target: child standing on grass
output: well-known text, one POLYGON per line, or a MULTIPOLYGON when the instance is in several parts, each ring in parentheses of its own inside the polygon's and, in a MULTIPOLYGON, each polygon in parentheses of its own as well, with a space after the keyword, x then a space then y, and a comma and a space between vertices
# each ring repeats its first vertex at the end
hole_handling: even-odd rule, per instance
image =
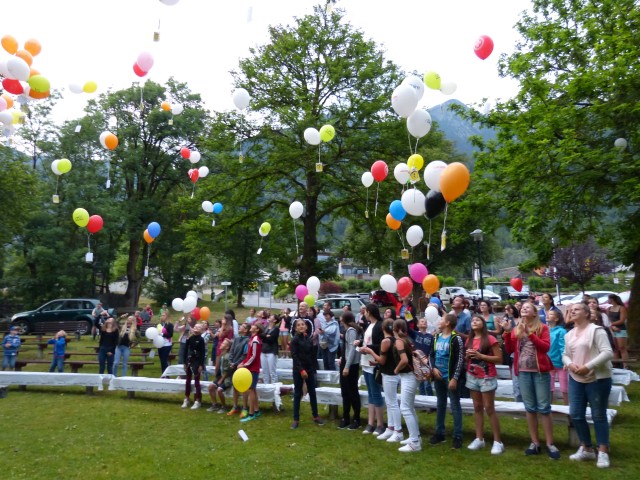
MULTIPOLYGON (((434 336, 428 332, 428 324, 426 318, 423 317, 418 320, 417 326, 417 330, 409 329, 408 332, 410 338, 414 345, 414 348, 423 352, 425 356, 430 357, 433 346, 434 336)), ((426 395, 433 396, 432 386, 430 381, 426 380, 419 383, 419 395, 426 395)))
POLYGON ((249 342, 246 359, 237 367, 242 368, 246 368, 252 373, 252 382, 248 392, 248 403, 249 411, 247 416, 239 420, 242 422, 248 422, 261 416, 256 389, 259 377, 261 363, 260 356, 261 358, 263 328, 261 323, 257 322, 251 326, 250 333, 251 336, 249 342))
POLYGON ((54 345, 53 358, 50 367, 49 372, 54 372, 57 366, 58 372, 62 373, 64 370, 64 363, 66 348, 66 333, 64 330, 60 330, 53 339, 48 340, 48 344, 54 345))
POLYGON ((549 310, 546 315, 546 319, 550 330, 550 337, 551 343, 548 355, 553 365, 553 369, 550 373, 551 377, 550 385, 553 402, 555 387, 556 378, 559 383, 564 405, 569 405, 568 390, 568 371, 563 368, 562 356, 564 351, 566 331, 564 327, 565 324, 562 313, 558 310, 549 310))
POLYGON ((2 342, 4 353, 2 368, 3 371, 8 368, 11 370, 15 370, 15 365, 18 352, 21 345, 21 341, 18 332, 18 326, 11 326, 9 333, 4 338, 2 342))
POLYGON ((232 342, 228 339, 225 339, 222 344, 220 351, 220 370, 221 374, 216 379, 216 381, 211 383, 208 388, 211 399, 211 407, 206 410, 210 413, 215 411, 220 414, 226 413, 226 401, 224 393, 227 390, 232 386, 231 382, 232 378, 232 371, 229 364, 229 351, 232 342), (220 404, 216 404, 216 397, 220 399, 220 404))
POLYGON ((185 398, 181 408, 188 408, 191 389, 191 381, 193 377, 195 388, 194 403, 191 409, 194 410, 200 408, 202 399, 200 379, 205 363, 205 347, 204 340, 202 336, 203 326, 201 323, 197 323, 192 329, 192 334, 187 341, 186 348, 187 354, 187 362, 185 365, 186 376, 185 391, 185 398))

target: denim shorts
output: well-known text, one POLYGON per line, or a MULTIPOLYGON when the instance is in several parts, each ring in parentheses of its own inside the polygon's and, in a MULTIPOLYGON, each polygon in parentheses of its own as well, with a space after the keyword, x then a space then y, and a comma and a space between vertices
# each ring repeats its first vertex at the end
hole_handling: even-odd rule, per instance
POLYGON ((255 389, 257 385, 259 378, 259 372, 251 372, 252 376, 252 382, 250 388, 251 389, 255 389))
POLYGON ((368 394, 368 403, 377 407, 381 407, 385 406, 385 402, 382 396, 381 390, 381 386, 376 381, 373 373, 363 371, 368 394))
POLYGON ((491 377, 479 378, 467 373, 466 382, 466 386, 469 390, 478 391, 484 393, 494 391, 496 390, 498 385, 496 377, 491 377))
POLYGON ((551 400, 550 377, 550 373, 528 372, 519 372, 518 379, 521 394, 526 411, 530 413, 551 414, 551 400))
POLYGON ((618 331, 612 332, 614 338, 628 338, 628 333, 626 329, 622 330, 620 330, 618 331))

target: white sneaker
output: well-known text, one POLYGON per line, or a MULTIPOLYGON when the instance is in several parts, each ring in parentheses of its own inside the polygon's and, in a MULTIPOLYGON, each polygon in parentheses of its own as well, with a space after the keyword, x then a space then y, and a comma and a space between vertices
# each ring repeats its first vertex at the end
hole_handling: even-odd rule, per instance
POLYGON ((493 455, 498 455, 503 453, 505 449, 504 444, 501 442, 494 441, 492 446, 491 453, 493 455))
POLYGON ((592 460, 596 459, 596 455, 595 451, 588 451, 581 445, 575 454, 570 455, 570 460, 575 461, 585 461, 592 460))
POLYGON ((210 412, 214 412, 218 411, 218 409, 212 405, 205 411, 210 412))
POLYGON ((600 451, 598 452, 597 461, 597 467, 600 468, 607 468, 610 466, 610 462, 608 453, 600 451))
POLYGON ((396 443, 402 441, 404 438, 402 431, 395 431, 387 440, 387 442, 392 443, 396 443))
POLYGON ((406 445, 412 442, 412 440, 411 438, 407 438, 399 442, 402 445, 406 445))
POLYGON ((485 441, 477 438, 476 438, 466 447, 470 450, 477 450, 481 449, 485 447, 485 441))
POLYGON ((192 410, 196 410, 200 408, 201 406, 201 402, 197 401, 196 400, 191 408, 192 410))
POLYGON ((189 407, 189 400, 187 399, 185 399, 180 407, 184 409, 189 407))
POLYGON ((379 434, 376 438, 379 440, 386 440, 388 439, 395 433, 393 429, 386 429, 383 433, 379 434))
POLYGON ((422 450, 420 442, 410 441, 410 442, 399 448, 398 451, 403 452, 416 452, 422 450))

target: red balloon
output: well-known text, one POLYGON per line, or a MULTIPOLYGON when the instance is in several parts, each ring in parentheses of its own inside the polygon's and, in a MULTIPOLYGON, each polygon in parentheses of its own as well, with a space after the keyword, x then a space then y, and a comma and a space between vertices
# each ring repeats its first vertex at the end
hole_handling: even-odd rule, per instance
POLYGON ((198 169, 190 169, 188 173, 188 174, 190 178, 193 183, 195 184, 199 177, 199 173, 198 169))
POLYGON ((191 152, 189 148, 183 147, 180 152, 181 156, 185 159, 189 159, 190 157, 191 152))
POLYGON ((398 280, 397 287, 397 292, 400 297, 405 297, 412 293, 413 287, 413 281, 408 277, 403 277, 398 280))
POLYGON ((374 162, 371 168, 371 172, 373 176, 376 181, 380 182, 384 180, 388 174, 388 167, 386 163, 382 160, 378 160, 374 162))
POLYGON ((195 307, 191 312, 191 317, 198 321, 199 321, 201 317, 200 313, 200 309, 199 307, 195 307))
POLYGON ((87 230, 91 233, 96 233, 102 229, 103 227, 103 220, 101 216, 97 215, 92 215, 89 219, 87 226, 87 230))
POLYGON ((8 92, 17 95, 24 93, 24 89, 22 85, 19 80, 4 78, 2 81, 2 87, 8 92))
POLYGON ((489 36, 485 35, 481 35, 476 41, 474 47, 474 52, 479 58, 483 60, 489 57, 493 50, 494 46, 493 40, 489 36))
POLYGON ((521 292, 523 287, 523 283, 521 278, 511 278, 510 281, 511 286, 518 292, 521 292))
POLYGON ((133 70, 136 75, 140 77, 142 77, 146 76, 148 72, 143 71, 137 63, 134 63, 133 68, 133 70))

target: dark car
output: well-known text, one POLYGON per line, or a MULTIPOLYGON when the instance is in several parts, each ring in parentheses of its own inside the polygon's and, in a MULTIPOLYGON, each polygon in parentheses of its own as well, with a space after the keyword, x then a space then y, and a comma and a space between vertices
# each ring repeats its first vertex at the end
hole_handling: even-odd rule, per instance
POLYGON ((391 306, 395 307, 400 301, 397 294, 388 292, 383 290, 377 290, 371 293, 371 303, 373 303, 380 307, 381 306, 391 306))
MULTIPOLYGON (((78 298, 80 299, 59 299, 53 300, 34 310, 14 314, 10 324, 18 326, 22 334, 33 333, 51 333, 63 330, 84 334, 90 332, 93 324, 92 311, 100 301, 96 299, 78 298)), ((112 316, 116 315, 115 309, 107 309, 112 316)))

